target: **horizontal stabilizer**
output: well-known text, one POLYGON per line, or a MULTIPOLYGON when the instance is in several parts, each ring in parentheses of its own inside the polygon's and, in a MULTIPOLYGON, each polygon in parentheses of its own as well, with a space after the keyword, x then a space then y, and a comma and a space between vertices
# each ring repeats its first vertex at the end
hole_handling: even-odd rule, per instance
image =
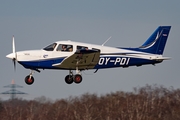
POLYGON ((168 57, 162 57, 158 58, 154 58, 151 60, 170 60, 172 58, 168 57))

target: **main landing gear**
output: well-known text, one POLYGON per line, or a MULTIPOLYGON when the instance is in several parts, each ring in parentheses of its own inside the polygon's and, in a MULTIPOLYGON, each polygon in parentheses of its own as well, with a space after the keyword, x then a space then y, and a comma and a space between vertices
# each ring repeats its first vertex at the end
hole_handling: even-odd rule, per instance
POLYGON ((73 73, 70 69, 69 71, 69 76, 68 74, 65 78, 65 82, 68 84, 72 84, 74 81, 77 85, 78 84, 82 82, 82 76, 80 75, 80 71, 78 70, 76 70, 76 74, 74 76, 73 73))

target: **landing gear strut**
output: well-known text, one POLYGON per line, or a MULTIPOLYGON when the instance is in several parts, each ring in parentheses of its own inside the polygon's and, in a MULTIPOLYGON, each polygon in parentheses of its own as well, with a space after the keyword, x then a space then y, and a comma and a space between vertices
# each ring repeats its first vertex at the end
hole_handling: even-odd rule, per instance
POLYGON ((78 70, 76 70, 76 74, 74 76, 73 73, 70 69, 69 71, 69 76, 68 74, 65 78, 65 82, 68 84, 72 84, 74 81, 77 85, 78 84, 82 82, 82 76, 80 75, 80 71, 78 70))

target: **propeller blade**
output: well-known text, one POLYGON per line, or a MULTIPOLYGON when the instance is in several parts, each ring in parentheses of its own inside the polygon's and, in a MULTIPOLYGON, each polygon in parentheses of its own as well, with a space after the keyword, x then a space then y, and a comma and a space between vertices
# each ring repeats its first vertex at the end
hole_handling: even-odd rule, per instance
POLYGON ((12 60, 14 65, 14 70, 16 70, 16 59, 15 58, 12 60))
POLYGON ((13 34, 12 45, 12 50, 14 54, 15 52, 15 44, 14 40, 14 36, 13 34))

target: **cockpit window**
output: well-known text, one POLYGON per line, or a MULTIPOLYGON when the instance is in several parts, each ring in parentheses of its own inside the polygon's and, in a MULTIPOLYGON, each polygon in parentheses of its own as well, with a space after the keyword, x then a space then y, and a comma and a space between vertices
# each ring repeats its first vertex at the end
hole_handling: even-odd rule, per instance
POLYGON ((57 44, 58 43, 54 43, 44 48, 43 50, 49 51, 53 51, 57 44))
POLYGON ((71 45, 63 44, 59 44, 59 45, 56 50, 59 51, 72 52, 73 50, 73 46, 71 45))
POLYGON ((84 49, 84 50, 88 50, 88 47, 84 46, 77 46, 77 50, 84 49))

